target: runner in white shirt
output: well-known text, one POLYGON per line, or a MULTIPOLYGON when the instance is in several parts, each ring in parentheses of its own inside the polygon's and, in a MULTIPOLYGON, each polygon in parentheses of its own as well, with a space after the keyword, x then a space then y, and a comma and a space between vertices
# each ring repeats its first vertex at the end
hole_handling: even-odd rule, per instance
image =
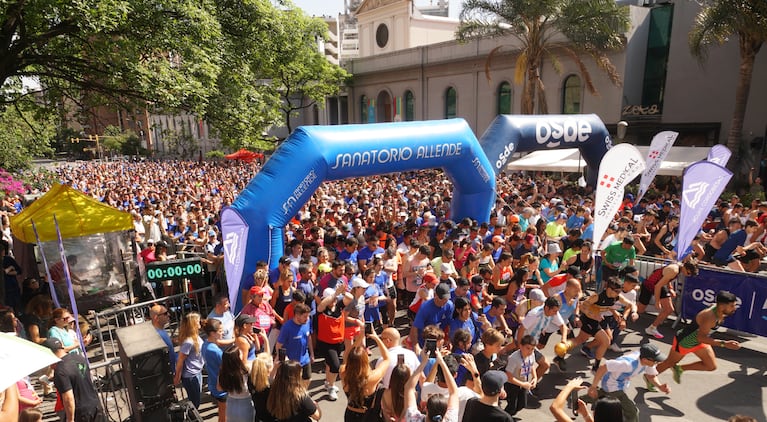
POLYGON ((625 391, 629 387, 631 378, 637 375, 644 374, 647 382, 647 387, 653 391, 655 386, 668 395, 670 390, 667 384, 660 384, 657 378, 658 373, 655 366, 658 362, 662 362, 666 358, 655 345, 648 343, 641 346, 640 350, 628 353, 616 359, 605 361, 596 371, 594 380, 588 390, 589 401, 602 397, 609 396, 617 398, 621 403, 624 422, 636 422, 638 418, 638 410, 635 403, 628 396, 625 391))

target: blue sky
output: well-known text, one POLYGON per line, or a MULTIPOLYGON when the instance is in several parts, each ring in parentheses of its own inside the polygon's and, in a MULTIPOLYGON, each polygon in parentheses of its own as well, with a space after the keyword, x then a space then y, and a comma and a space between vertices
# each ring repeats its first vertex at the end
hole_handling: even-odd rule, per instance
MULTIPOLYGON (((343 10, 344 4, 344 0, 292 0, 295 4, 303 9, 310 15, 320 16, 323 15, 328 15, 335 16, 343 10)), ((450 4, 450 16, 457 18, 461 6, 462 0, 449 0, 450 4)), ((430 0, 417 0, 415 4, 428 4, 430 0)))

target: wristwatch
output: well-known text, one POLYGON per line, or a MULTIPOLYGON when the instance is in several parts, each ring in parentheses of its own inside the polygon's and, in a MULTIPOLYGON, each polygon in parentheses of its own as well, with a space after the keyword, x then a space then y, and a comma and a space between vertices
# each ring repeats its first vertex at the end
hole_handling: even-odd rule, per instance
POLYGON ((475 372, 474 374, 473 372, 473 377, 475 378, 479 378, 480 376, 479 372, 475 372))

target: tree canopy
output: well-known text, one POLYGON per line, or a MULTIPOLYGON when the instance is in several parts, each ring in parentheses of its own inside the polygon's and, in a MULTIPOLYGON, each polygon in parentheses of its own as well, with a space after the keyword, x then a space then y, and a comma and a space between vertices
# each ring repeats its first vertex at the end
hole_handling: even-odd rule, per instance
POLYGON ((459 40, 466 40, 476 37, 496 37, 510 35, 518 44, 512 47, 518 51, 514 82, 522 86, 522 114, 548 113, 540 67, 544 59, 549 60, 557 72, 561 69, 560 55, 571 59, 578 67, 587 89, 593 94, 597 93, 590 74, 581 58, 582 53, 591 56, 599 68, 605 72, 614 84, 621 85, 621 78, 607 56, 609 52, 624 47, 625 33, 629 28, 628 8, 617 5, 614 0, 465 0, 460 17, 461 23, 457 35, 459 40))
MULTIPOLYGON (((226 144, 234 146, 253 145, 268 128, 283 121, 284 116, 336 92, 347 73, 326 61, 317 49, 317 38, 326 36, 327 28, 321 20, 307 17, 287 0, 278 2, 279 7, 267 0, 8 0, 0 3, 0 112, 4 113, 22 102, 29 112, 36 106, 64 120, 74 112, 102 105, 131 110, 147 107, 169 113, 180 110, 196 114, 208 120, 226 144), (309 99, 298 106, 289 100, 301 92, 309 99), (21 89, 21 80, 29 86, 21 89)), ((29 127, 41 124, 31 119, 29 127)))

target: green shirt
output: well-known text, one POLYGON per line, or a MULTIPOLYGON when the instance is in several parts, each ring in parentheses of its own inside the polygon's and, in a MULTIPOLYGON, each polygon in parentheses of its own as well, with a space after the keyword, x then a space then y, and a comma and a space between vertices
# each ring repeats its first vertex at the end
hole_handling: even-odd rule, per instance
POLYGON ((628 260, 634 260, 636 257, 636 251, 633 245, 628 249, 624 249, 622 246, 622 241, 613 243, 605 249, 605 262, 613 264, 617 267, 621 267, 628 260))

